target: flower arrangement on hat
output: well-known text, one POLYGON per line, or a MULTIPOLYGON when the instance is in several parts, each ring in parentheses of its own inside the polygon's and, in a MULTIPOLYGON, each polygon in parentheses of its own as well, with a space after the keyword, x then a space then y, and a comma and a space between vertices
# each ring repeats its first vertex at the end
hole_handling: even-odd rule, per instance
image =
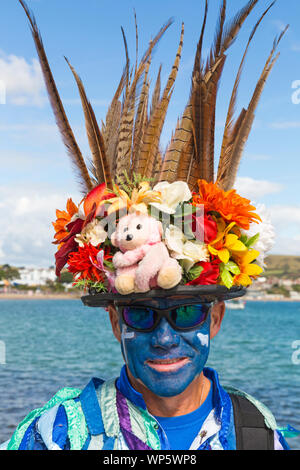
POLYGON ((103 183, 93 189, 81 202, 78 207, 69 199, 66 206, 66 211, 57 211, 57 220, 53 224, 56 233, 54 244, 59 245, 56 255, 56 272, 58 277, 65 265, 74 276, 74 285, 97 292, 117 292, 115 284, 116 274, 115 256, 120 250, 112 241, 110 225, 116 224, 127 214, 138 214, 155 218, 162 224, 162 240, 171 258, 178 261, 181 268, 180 284, 195 286, 204 285, 225 285, 228 289, 238 285, 248 287, 263 271, 265 254, 271 247, 273 233, 270 221, 262 219, 250 201, 237 194, 236 190, 224 191, 215 183, 209 183, 204 180, 198 180, 198 190, 192 193, 185 182, 177 181, 173 183, 161 182, 151 187, 151 182, 135 175, 132 182, 127 178, 123 183, 113 186, 113 190, 108 190, 103 183))

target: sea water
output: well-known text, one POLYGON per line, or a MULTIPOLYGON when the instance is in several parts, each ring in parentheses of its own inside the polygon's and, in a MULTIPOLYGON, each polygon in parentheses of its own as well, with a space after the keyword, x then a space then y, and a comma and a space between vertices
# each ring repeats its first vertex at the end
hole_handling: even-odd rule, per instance
MULTIPOLYGON (((10 438, 16 426, 28 412, 43 405, 61 388, 66 387, 83 388, 93 376, 105 379, 117 376, 123 363, 119 344, 112 333, 107 312, 99 308, 90 308, 83 306, 79 300, 0 300, 0 443, 10 438)), ((208 366, 215 368, 218 372, 222 385, 231 385, 254 396, 271 409, 277 420, 278 426, 284 426, 288 424, 300 430, 300 302, 252 302, 248 301, 245 310, 227 310, 220 332, 212 341, 208 366)), ((292 449, 300 449, 300 437, 287 440, 292 449)))

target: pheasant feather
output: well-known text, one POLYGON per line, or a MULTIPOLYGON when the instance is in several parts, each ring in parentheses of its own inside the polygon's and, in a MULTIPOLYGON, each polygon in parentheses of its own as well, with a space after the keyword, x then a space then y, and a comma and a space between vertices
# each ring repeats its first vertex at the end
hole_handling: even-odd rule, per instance
POLYGON ((38 55, 46 86, 49 98, 60 133, 75 170, 79 177, 83 192, 85 193, 91 190, 93 186, 93 184, 82 154, 79 148, 68 120, 50 68, 48 60, 43 45, 40 33, 37 26, 36 21, 34 17, 29 10, 26 4, 23 0, 19 0, 19 1, 27 16, 31 26, 31 30, 38 55))

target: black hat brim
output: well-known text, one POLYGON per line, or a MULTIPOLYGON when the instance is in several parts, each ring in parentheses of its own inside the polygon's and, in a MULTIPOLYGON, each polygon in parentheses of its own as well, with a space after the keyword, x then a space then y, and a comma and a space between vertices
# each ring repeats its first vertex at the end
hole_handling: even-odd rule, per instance
POLYGON ((217 285, 199 286, 188 286, 181 285, 169 290, 162 289, 152 290, 146 293, 136 293, 127 295, 123 295, 115 293, 99 293, 86 295, 80 298, 84 305, 91 307, 106 307, 113 303, 124 306, 129 305, 146 305, 161 308, 167 308, 175 304, 187 303, 223 301, 233 299, 244 296, 246 292, 246 288, 239 286, 235 286, 229 289, 224 286, 217 285))

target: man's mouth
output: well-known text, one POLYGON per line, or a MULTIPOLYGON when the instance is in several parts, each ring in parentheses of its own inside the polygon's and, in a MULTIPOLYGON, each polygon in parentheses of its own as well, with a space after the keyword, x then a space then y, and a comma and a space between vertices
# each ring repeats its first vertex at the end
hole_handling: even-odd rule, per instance
POLYGON ((170 372, 175 371, 180 368, 187 364, 190 360, 186 357, 182 357, 178 358, 168 359, 163 359, 147 360, 146 363, 147 365, 157 371, 162 372, 170 372))

